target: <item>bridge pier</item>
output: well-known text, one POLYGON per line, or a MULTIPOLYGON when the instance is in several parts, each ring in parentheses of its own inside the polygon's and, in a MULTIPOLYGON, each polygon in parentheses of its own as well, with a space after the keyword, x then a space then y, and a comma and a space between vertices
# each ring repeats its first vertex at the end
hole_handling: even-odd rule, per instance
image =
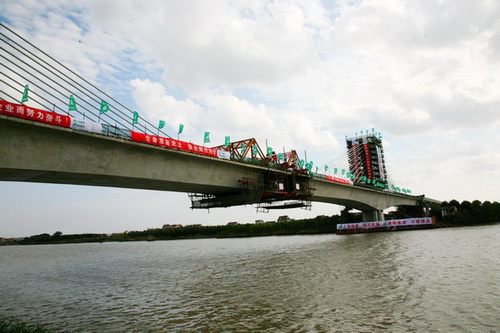
POLYGON ((362 216, 363 222, 378 221, 383 221, 384 219, 384 215, 383 210, 370 210, 368 211, 362 211, 362 216))

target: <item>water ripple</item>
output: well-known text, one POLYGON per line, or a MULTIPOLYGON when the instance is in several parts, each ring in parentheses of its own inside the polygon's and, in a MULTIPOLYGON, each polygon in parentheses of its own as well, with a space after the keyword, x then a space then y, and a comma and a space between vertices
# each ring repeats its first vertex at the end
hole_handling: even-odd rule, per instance
POLYGON ((42 246, 4 247, 0 249, 0 285, 3 300, 0 304, 0 312, 35 321, 48 321, 53 326, 73 332, 368 332, 383 330, 405 332, 493 331, 500 327, 496 314, 500 298, 498 279, 500 272, 499 226, 476 228, 436 230, 341 236, 307 236, 196 240, 162 242, 91 244, 42 246))

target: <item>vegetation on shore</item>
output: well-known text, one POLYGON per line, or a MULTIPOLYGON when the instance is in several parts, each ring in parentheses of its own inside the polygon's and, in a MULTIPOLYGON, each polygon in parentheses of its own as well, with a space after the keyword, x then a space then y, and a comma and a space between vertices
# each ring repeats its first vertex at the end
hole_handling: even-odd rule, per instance
POLYGON ((159 240, 189 239, 198 238, 213 238, 246 237, 281 235, 316 234, 335 233, 336 224, 341 220, 339 216, 334 215, 329 217, 325 216, 319 216, 313 219, 293 220, 282 222, 272 222, 253 224, 234 224, 211 226, 194 225, 180 226, 175 225, 170 227, 150 229, 143 231, 131 231, 120 233, 110 234, 83 234, 65 235, 58 231, 52 235, 46 233, 14 240, 4 241, 4 244, 17 245, 48 244, 95 242, 148 241, 159 240))
MULTIPOLYGON (((337 224, 346 223, 361 222, 361 214, 351 213, 346 208, 340 215, 326 216, 320 216, 310 219, 291 220, 280 222, 275 222, 240 224, 234 224, 211 226, 194 225, 186 226, 170 226, 142 231, 134 231, 111 234, 73 234, 65 235, 59 231, 51 235, 46 233, 18 239, 0 240, 0 245, 20 245, 98 242, 144 241, 205 238, 250 237, 263 236, 335 233, 337 224)), ((437 227, 467 226, 494 223, 500 221, 500 203, 496 202, 464 201, 460 203, 455 200, 431 206, 430 214, 437 217, 437 227)), ((423 216, 423 208, 413 207, 400 207, 395 211, 390 213, 385 217, 388 219, 423 216)))
POLYGON ((51 329, 47 326, 42 324, 29 324, 24 322, 17 318, 11 317, 5 317, 0 315, 0 332, 3 333, 53 333, 58 331, 51 329))
POLYGON ((431 208, 431 215, 437 216, 438 226, 445 227, 470 226, 495 223, 500 222, 500 203, 487 201, 482 202, 478 200, 471 201, 463 201, 460 203, 456 200, 452 200, 448 202, 446 201, 431 208))

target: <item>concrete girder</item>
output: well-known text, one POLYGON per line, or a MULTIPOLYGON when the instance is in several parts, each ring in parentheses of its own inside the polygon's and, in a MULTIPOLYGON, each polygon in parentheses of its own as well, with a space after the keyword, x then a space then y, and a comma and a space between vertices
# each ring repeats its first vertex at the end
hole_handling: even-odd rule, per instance
MULTIPOLYGON (((0 115, 0 181, 17 181, 102 186, 212 194, 224 196, 243 193, 241 179, 249 179, 261 184, 268 168, 260 166, 214 158, 100 135, 81 131, 48 125, 42 123, 0 115)), ((309 186, 315 190, 310 200, 341 205, 363 211, 379 211, 394 206, 405 205, 418 206, 422 201, 415 197, 379 191, 367 188, 345 185, 318 179, 310 179, 309 186)), ((427 198, 426 202, 438 202, 427 198)))
POLYGON ((261 168, 175 150, 162 148, 65 128, 59 128, 26 120, 0 116, 0 180, 103 186, 170 191, 208 193, 226 193, 240 190, 239 178, 246 177, 255 179, 262 176, 261 168))
POLYGON ((412 206, 419 205, 420 201, 418 198, 379 191, 372 189, 361 187, 332 183, 324 180, 314 179, 311 182, 311 187, 315 189, 313 196, 313 201, 316 201, 341 205, 351 208, 357 209, 361 211, 369 211, 376 210, 380 211, 390 207, 407 205, 412 206))

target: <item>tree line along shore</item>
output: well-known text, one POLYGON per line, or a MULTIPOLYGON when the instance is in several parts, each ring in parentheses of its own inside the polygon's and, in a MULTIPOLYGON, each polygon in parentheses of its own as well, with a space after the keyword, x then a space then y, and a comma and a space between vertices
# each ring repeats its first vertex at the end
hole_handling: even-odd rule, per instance
MULTIPOLYGON (((277 222, 272 221, 268 222, 241 224, 234 222, 223 225, 210 226, 194 225, 183 226, 179 225, 166 225, 161 228, 157 228, 140 231, 129 231, 121 233, 105 234, 88 233, 82 234, 70 234, 66 235, 59 231, 52 234, 45 233, 28 237, 12 239, 0 238, 0 245, 22 245, 102 242, 145 241, 184 239, 210 238, 247 237, 288 235, 323 234, 336 233, 336 224, 362 222, 360 213, 350 213, 348 209, 344 209, 340 215, 326 216, 319 216, 309 219, 292 220, 287 218, 277 222)), ((469 226, 496 223, 500 221, 500 203, 496 202, 464 201, 450 200, 431 206, 430 215, 436 217, 437 222, 436 227, 446 227, 469 226)), ((396 211, 386 214, 386 220, 423 216, 423 209, 418 207, 399 207, 396 211)))

